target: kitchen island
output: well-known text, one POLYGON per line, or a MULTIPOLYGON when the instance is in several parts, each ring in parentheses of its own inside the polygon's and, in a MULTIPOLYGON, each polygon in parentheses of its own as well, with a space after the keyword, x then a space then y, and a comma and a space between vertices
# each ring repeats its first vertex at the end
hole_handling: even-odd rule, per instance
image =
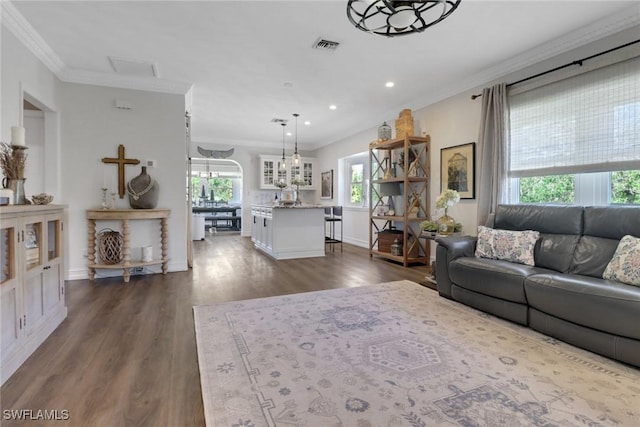
POLYGON ((278 260, 300 258, 325 256, 325 234, 324 207, 319 205, 284 206, 276 205, 254 205, 251 209, 252 220, 251 227, 251 237, 256 248, 261 250, 278 260))

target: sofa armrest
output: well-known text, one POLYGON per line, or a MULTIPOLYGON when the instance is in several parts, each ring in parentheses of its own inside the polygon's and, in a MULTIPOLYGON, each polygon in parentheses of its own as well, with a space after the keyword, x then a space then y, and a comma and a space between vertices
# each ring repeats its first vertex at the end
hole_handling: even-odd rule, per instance
POLYGON ((452 283, 450 279, 448 267, 450 262, 461 257, 470 257, 474 256, 477 238, 472 236, 443 236, 436 238, 437 245, 436 250, 436 279, 438 292, 442 296, 451 299, 451 289, 452 283))
POLYGON ((447 250, 450 261, 460 257, 465 257, 474 256, 477 239, 475 236, 441 236, 436 238, 436 242, 440 245, 444 246, 447 250))

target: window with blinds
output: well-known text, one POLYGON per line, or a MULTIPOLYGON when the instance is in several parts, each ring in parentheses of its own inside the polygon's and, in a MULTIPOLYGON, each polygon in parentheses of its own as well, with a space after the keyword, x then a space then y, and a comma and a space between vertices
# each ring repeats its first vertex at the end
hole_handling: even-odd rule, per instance
POLYGON ((514 95, 509 97, 510 111, 510 157, 509 174, 512 178, 640 169, 640 57, 628 60, 611 65, 514 95))

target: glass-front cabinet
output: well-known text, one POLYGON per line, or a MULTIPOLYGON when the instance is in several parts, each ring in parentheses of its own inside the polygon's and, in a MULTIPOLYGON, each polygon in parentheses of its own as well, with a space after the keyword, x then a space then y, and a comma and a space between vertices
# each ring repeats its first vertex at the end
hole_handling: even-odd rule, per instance
POLYGON ((0 375, 0 384, 4 382, 20 365, 29 356, 28 351, 36 348, 57 326, 66 316, 67 312, 64 299, 63 224, 63 208, 52 206, 10 206, 0 208, 0 317, 0 355, 2 367, 0 375))
POLYGON ((259 176, 261 189, 278 189, 278 183, 284 183, 290 187, 292 180, 302 181, 307 184, 299 186, 301 190, 313 190, 317 189, 315 173, 315 159, 311 158, 302 158, 302 163, 298 166, 292 166, 290 157, 285 159, 286 167, 283 171, 281 167, 282 157, 270 155, 260 155, 260 165, 259 176))
POLYGON ((11 354, 16 346, 18 345, 22 330, 21 316, 22 316, 20 284, 20 271, 18 267, 18 257, 17 242, 20 233, 17 219, 13 218, 5 220, 4 217, 0 223, 0 333, 1 337, 0 346, 0 355, 11 354))

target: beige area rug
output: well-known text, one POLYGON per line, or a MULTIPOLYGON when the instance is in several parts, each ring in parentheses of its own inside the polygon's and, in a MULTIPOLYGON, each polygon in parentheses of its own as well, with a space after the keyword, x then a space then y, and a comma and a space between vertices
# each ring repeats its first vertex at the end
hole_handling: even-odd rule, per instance
POLYGON ((202 390, 207 426, 306 426, 310 427, 339 426, 359 427, 386 426, 640 426, 640 370, 625 366, 443 298, 435 292, 407 280, 374 285, 194 307, 194 312, 202 390))

